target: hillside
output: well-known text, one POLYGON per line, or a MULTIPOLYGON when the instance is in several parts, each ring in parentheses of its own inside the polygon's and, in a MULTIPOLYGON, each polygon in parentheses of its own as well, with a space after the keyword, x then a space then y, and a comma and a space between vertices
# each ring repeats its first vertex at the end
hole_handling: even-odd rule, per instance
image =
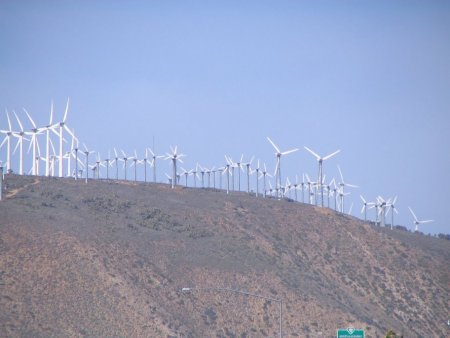
POLYGON ((447 323, 450 307, 449 287, 450 283, 450 242, 414 233, 376 228, 355 218, 305 204, 259 198, 242 193, 225 194, 221 191, 178 187, 172 191, 167 185, 93 180, 87 184, 69 179, 11 176, 6 177, 7 196, 0 204, 0 337, 277 337, 279 325, 278 303, 234 293, 211 291, 180 292, 182 287, 232 288, 283 300, 283 337, 334 337, 337 328, 352 326, 365 329, 367 337, 381 337, 389 328, 407 337, 448 337, 450 330, 447 323))

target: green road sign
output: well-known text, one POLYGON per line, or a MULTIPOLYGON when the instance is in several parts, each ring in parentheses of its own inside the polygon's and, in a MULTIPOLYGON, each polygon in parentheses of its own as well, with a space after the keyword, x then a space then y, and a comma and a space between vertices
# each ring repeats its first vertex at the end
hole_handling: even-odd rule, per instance
POLYGON ((338 329, 337 332, 337 338, 364 338, 364 330, 360 329, 355 329, 351 327, 350 327, 346 329, 338 329))

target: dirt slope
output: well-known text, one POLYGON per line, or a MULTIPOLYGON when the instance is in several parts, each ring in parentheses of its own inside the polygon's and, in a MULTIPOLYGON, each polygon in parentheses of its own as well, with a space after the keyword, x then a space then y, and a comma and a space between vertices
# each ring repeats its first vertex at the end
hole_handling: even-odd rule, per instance
POLYGON ((91 181, 86 185, 81 180, 23 177, 11 175, 6 178, 8 195, 0 204, 0 337, 276 337, 279 329, 279 303, 233 293, 211 291, 179 292, 183 286, 231 288, 283 300, 283 337, 334 337, 337 328, 352 326, 365 329, 367 337, 381 337, 389 328, 408 337, 445 337, 449 335, 450 243, 444 240, 416 234, 377 228, 333 211, 299 203, 258 198, 242 193, 227 195, 220 191, 183 188, 170 189, 167 185, 123 182, 91 181))

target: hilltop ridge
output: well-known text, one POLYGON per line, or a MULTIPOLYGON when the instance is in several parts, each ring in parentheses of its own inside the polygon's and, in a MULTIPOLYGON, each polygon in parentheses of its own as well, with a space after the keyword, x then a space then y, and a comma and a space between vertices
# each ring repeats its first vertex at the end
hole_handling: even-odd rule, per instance
POLYGON ((171 190, 168 185, 99 180, 92 180, 87 184, 76 180, 8 175, 6 199, 0 202, 0 331, 8 337, 90 336, 131 337, 273 337, 278 335, 279 325, 278 303, 232 293, 209 291, 181 292, 181 287, 230 288, 283 300, 283 337, 333 337, 337 328, 352 326, 366 330, 367 337, 380 337, 390 329, 407 337, 446 337, 448 329, 450 271, 447 266, 450 256, 450 241, 402 231, 378 228, 353 217, 310 205, 283 200, 256 198, 245 193, 224 194, 221 190, 177 187, 171 190))

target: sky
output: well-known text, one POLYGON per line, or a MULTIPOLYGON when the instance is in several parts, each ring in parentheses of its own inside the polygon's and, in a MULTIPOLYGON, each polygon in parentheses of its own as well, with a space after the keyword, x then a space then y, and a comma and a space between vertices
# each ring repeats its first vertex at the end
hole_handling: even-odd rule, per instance
MULTIPOLYGON (((253 156, 266 164, 273 174, 275 167, 274 150, 266 138, 270 137, 282 150, 301 149, 282 158, 282 180, 306 173, 314 180, 317 176, 317 160, 302 147, 306 146, 323 156, 340 149, 339 154, 324 162, 326 181, 339 177, 337 165, 341 167, 346 182, 358 185, 358 189, 347 189, 346 210, 353 203, 352 214, 362 218, 360 194, 372 202, 379 194, 385 198, 398 196, 396 222, 413 229, 412 218, 407 207, 413 208, 418 218, 436 220, 419 228, 426 233, 450 233, 449 213, 446 208, 449 189, 450 155, 449 147, 450 115, 450 1, 122 1, 18 1, 2 0, 0 7, 0 129, 7 129, 5 110, 16 111, 26 130, 32 127, 23 111, 25 107, 39 127, 48 124, 51 101, 55 102, 55 120, 62 119, 67 99, 71 101, 66 124, 74 130, 79 140, 104 158, 115 147, 131 154, 136 150, 142 158, 145 147, 154 147, 158 153, 166 153, 173 145, 186 155, 183 167, 190 170, 198 163, 207 167, 224 166, 226 154, 236 160, 243 154, 247 160, 253 156)), ((170 173, 170 161, 160 161, 158 180, 165 181, 164 173, 170 173)), ((0 160, 6 161, 6 146, 0 149, 0 160)), ((13 157, 13 166, 17 167, 17 152, 13 157)), ((369 218, 374 218, 374 210, 369 210, 369 218)), ((44 149, 44 137, 39 142, 44 149)))

